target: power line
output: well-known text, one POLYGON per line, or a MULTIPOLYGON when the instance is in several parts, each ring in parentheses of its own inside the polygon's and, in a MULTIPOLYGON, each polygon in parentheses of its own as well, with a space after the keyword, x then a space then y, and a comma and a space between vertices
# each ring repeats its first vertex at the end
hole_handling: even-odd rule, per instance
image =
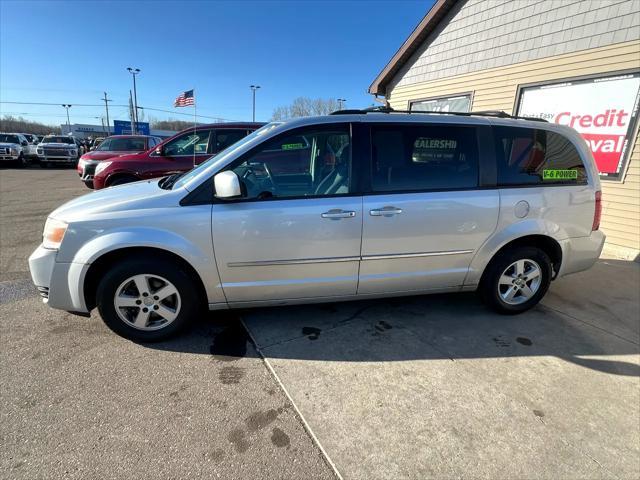
MULTIPOLYGON (((23 105, 59 106, 61 104, 57 103, 33 102, 1 101, 0 103, 6 104, 23 105)), ((189 113, 186 113, 156 108, 155 107, 139 106, 142 109, 167 113, 178 115, 193 116, 189 113)), ((201 115, 198 117, 211 119, 219 121, 239 121, 221 117, 201 115)), ((104 104, 74 104, 72 105, 79 107, 104 107, 104 104)), ((125 104, 112 104, 111 107, 123 107, 128 109, 130 107, 125 104)))
MULTIPOLYGON (((55 103, 33 102, 27 102, 5 101, 0 101, 0 103, 10 104, 25 105, 34 105, 55 106, 59 106, 61 103, 55 103)), ((78 104, 74 103, 73 106, 90 107, 104 107, 104 104, 78 104)), ((122 106, 126 107, 128 105, 119 105, 117 104, 113 106, 122 106)))

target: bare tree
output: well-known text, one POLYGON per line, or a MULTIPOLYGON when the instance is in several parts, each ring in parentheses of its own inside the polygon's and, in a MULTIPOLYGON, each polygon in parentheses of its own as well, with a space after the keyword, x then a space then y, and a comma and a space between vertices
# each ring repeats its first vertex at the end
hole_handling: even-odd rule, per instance
POLYGON ((333 98, 325 99, 319 98, 315 99, 311 99, 307 97, 297 97, 290 105, 277 107, 273 112, 272 116, 272 120, 282 120, 291 118, 318 115, 326 115, 339 109, 339 102, 333 98))
POLYGON ((179 131, 191 127, 195 124, 191 121, 192 122, 180 120, 170 118, 166 120, 159 120, 155 118, 151 117, 149 119, 150 127, 154 129, 164 130, 179 131))
POLYGON ((40 135, 44 135, 52 133, 58 134, 62 131, 59 126, 48 125, 38 122, 26 120, 22 117, 17 117, 6 115, 0 119, 0 131, 5 132, 26 133, 40 135))

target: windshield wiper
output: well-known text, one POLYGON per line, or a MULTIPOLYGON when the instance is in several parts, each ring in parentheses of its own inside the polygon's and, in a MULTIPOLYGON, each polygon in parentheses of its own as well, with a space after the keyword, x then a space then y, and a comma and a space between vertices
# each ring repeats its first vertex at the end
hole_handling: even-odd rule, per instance
POLYGON ((165 177, 159 181, 158 186, 163 189, 167 189, 167 190, 171 189, 178 179, 184 175, 184 173, 176 173, 169 176, 165 177))

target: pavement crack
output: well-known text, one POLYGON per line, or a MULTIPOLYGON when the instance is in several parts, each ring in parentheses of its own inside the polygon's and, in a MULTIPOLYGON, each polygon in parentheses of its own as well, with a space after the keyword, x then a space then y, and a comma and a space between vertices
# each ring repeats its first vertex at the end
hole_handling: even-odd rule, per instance
POLYGON ((621 336, 615 333, 586 321, 575 316, 552 307, 547 305, 539 304, 538 308, 546 309, 565 316, 598 330, 613 336, 619 339, 637 346, 640 346, 640 343, 634 341, 621 336))

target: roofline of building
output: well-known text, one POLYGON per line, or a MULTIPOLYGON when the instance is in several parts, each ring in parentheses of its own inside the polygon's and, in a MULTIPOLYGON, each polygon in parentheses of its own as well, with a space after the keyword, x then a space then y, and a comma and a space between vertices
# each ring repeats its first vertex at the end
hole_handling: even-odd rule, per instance
POLYGON ((392 79, 402 66, 408 60, 456 3, 459 0, 437 0, 420 22, 371 84, 368 90, 369 93, 375 95, 386 95, 386 86, 392 79))

